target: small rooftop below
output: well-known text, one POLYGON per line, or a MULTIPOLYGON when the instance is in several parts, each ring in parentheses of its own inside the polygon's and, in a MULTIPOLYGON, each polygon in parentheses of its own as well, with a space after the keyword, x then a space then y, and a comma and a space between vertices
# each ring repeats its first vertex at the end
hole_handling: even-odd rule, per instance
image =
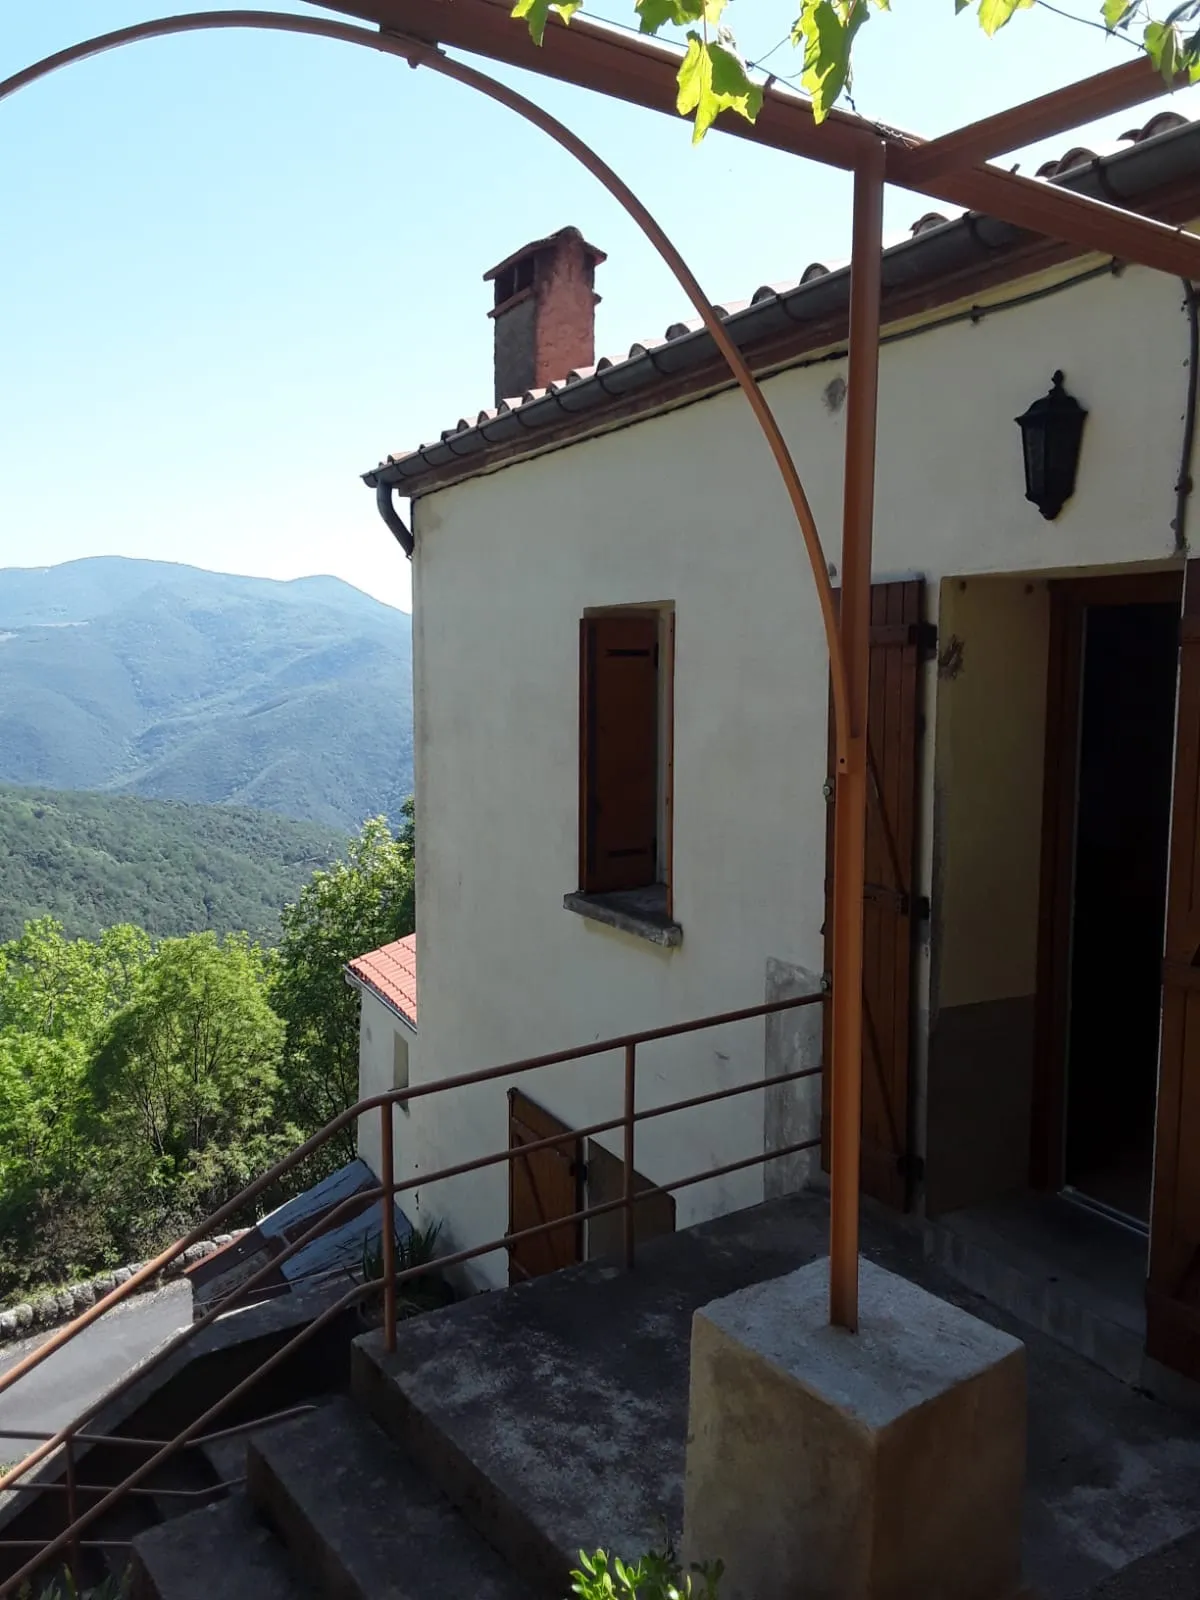
POLYGON ((370 990, 415 1030, 417 1023, 417 976, 416 935, 412 934, 360 956, 348 964, 346 971, 350 981, 370 990))

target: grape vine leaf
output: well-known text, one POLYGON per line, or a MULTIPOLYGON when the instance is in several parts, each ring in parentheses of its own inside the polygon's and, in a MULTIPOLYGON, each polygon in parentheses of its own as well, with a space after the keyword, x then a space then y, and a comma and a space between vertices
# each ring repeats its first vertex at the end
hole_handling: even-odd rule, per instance
POLYGON ((682 115, 692 114, 694 123, 693 142, 699 142, 718 115, 725 110, 733 110, 753 123, 762 106, 763 88, 751 80, 744 63, 730 48, 703 38, 693 30, 689 32, 687 52, 679 70, 677 108, 682 115))

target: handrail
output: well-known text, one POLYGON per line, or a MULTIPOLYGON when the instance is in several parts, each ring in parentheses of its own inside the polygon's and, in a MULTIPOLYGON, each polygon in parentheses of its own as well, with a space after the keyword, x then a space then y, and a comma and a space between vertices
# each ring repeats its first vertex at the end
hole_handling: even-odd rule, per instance
MULTIPOLYGON (((582 1046, 507 1063, 361 1099, 337 1116, 186 1234, 47 1340, 38 1349, 0 1376, 0 1395, 110 1310, 149 1283, 193 1244, 207 1238, 225 1221, 246 1207, 350 1124, 371 1110, 390 1105, 405 1105, 414 1100, 513 1075, 770 1014, 824 1000, 824 991, 795 998, 708 1016, 682 1023, 621 1035, 582 1046)), ((471 1170, 470 1166, 446 1171, 445 1177, 471 1170)), ((6 1477, 0 1479, 0 1493, 9 1485, 6 1477)))
MULTIPOLYGON (((315 1409, 314 1403, 304 1403, 188 1441, 189 1445, 199 1448, 278 1424, 315 1409)), ((155 1447, 167 1442, 161 1439, 149 1439, 133 1435, 107 1434, 89 1434, 77 1431, 73 1436, 77 1443, 137 1448, 155 1447)), ((48 1440, 54 1437, 50 1432, 34 1429, 0 1429, 0 1440, 48 1440)))
POLYGON ((54 1434, 0 1429, 0 1436, 41 1440, 25 1459, 0 1477, 0 1494, 15 1487, 59 1447, 66 1453, 68 1526, 0 1586, 0 1597, 12 1595, 46 1562, 66 1549, 72 1556, 82 1547, 79 1534, 179 1449, 267 1425, 271 1418, 206 1435, 202 1431, 267 1375, 336 1318, 375 1294, 382 1293, 385 1346, 395 1349, 398 1288, 411 1279, 514 1247, 522 1242, 617 1211, 624 1213, 624 1255, 627 1268, 635 1265, 635 1206, 657 1193, 668 1193, 816 1147, 820 1139, 804 1140, 636 1191, 633 1186, 636 1127, 649 1120, 818 1075, 817 1066, 759 1078, 642 1110, 636 1107, 636 1052, 641 1045, 823 1002, 826 990, 623 1035, 364 1098, 339 1115, 173 1245, 0 1378, 0 1394, 132 1294, 198 1238, 208 1236, 223 1219, 244 1208, 350 1124, 373 1110, 381 1114, 382 1180, 335 1205, 195 1321, 168 1340, 110 1390, 54 1434), (382 1205, 383 1272, 379 1280, 353 1285, 170 1441, 142 1441, 156 1450, 84 1512, 76 1514, 76 1495, 93 1491, 74 1482, 74 1445, 120 1441, 118 1436, 86 1434, 86 1425, 103 1408, 219 1318, 244 1301, 298 1251, 377 1199, 382 1205), (394 1207, 397 1197, 409 1190, 523 1158, 532 1152, 618 1129, 624 1129, 624 1182, 621 1197, 398 1271, 394 1262, 394 1207), (398 1182, 393 1171, 393 1108, 421 1098, 617 1051, 624 1052, 624 1101, 622 1115, 478 1157, 398 1182))

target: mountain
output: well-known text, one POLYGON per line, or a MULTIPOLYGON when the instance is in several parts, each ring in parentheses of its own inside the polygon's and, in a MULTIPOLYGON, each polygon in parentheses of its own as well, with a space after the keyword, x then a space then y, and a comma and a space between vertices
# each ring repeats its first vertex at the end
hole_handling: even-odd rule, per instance
POLYGON ((112 923, 132 921, 158 937, 212 928, 219 933, 243 929, 270 943, 279 938, 278 914, 316 870, 342 854, 347 838, 321 826, 250 809, 161 802, 132 797, 0 787, 0 941, 18 936, 25 921, 47 913, 63 923, 69 937, 94 937, 112 923))
POLYGON ((102 556, 45 568, 0 568, 0 782, 128 793, 155 798, 253 807, 351 832, 368 816, 386 813, 396 821, 412 786, 411 618, 332 577, 312 577, 283 582, 218 574, 171 563, 102 556))

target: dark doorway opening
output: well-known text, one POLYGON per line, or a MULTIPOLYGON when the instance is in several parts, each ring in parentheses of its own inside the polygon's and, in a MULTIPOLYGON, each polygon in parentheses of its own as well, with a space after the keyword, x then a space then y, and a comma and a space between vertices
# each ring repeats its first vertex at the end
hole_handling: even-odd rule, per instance
POLYGON ((1178 606, 1170 603, 1090 604, 1083 607, 1074 831, 1062 1177, 1067 1191, 1140 1224, 1148 1225, 1151 1191, 1178 636, 1178 606))

